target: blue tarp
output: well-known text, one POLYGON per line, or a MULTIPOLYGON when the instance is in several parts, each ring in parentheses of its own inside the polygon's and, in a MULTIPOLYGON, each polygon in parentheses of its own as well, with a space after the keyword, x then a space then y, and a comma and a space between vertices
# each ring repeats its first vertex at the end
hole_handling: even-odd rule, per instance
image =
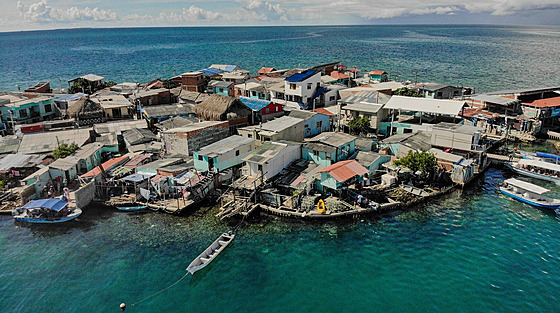
POLYGON ((264 100, 256 99, 245 97, 239 97, 240 100, 248 107, 252 110, 255 111, 260 111, 271 103, 273 103, 269 100, 264 100))
POLYGON ((317 98, 319 96, 324 92, 325 88, 323 87, 319 87, 317 90, 317 91, 312 98, 313 99, 317 98))
POLYGON ((549 153, 540 152, 536 152, 536 155, 539 157, 547 158, 555 160, 560 160, 560 156, 558 155, 553 154, 549 153))
POLYGON ((58 212, 60 211, 68 205, 68 202, 61 199, 60 199, 50 198, 52 199, 47 199, 33 200, 29 202, 23 206, 24 209, 43 208, 51 210, 58 212))
POLYGON ((134 182, 140 182, 153 176, 155 176, 155 174, 147 174, 136 173, 132 174, 123 178, 123 180, 134 182))
POLYGON ((297 73, 285 79, 285 81, 292 82, 299 82, 303 81, 308 78, 314 75, 314 74, 318 72, 315 70, 307 70, 300 73, 297 73))
POLYGON ((209 68, 205 69, 202 69, 198 71, 201 72, 206 76, 213 76, 220 73, 224 72, 224 71, 219 69, 213 68, 209 68))

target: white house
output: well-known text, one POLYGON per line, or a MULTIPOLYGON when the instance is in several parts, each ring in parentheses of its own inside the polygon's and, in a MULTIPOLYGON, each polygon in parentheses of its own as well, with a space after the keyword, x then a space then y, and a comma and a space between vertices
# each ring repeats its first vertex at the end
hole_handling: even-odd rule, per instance
POLYGON ((286 105, 299 108, 307 109, 313 107, 313 102, 323 93, 323 88, 321 85, 321 72, 314 70, 306 70, 302 72, 294 74, 291 76, 286 78, 284 83, 285 85, 285 95, 286 105))
POLYGON ((301 158, 301 143, 285 142, 266 142, 258 148, 254 150, 247 156, 244 159, 247 165, 244 170, 245 175, 257 178, 261 178, 261 174, 263 180, 268 180, 278 174, 292 162, 301 158))

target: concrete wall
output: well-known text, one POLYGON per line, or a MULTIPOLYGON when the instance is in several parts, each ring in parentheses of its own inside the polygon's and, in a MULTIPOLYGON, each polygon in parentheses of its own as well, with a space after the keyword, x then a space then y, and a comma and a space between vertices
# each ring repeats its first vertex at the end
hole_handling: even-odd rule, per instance
POLYGON ((76 207, 79 208, 83 209, 85 207, 90 204, 94 197, 95 193, 95 180, 94 180, 79 189, 75 191, 74 195, 75 197, 76 207))
POLYGON ((166 153, 172 154, 191 155, 196 151, 208 145, 225 138, 229 135, 229 127, 227 126, 227 122, 225 122, 216 127, 211 127, 186 133, 163 133, 163 138, 166 153))
POLYGON ((329 131, 330 127, 330 118, 328 115, 320 114, 316 114, 309 118, 304 124, 304 137, 312 137, 319 134, 323 132, 329 131), (320 127, 317 125, 320 121, 321 123, 320 127))
POLYGON ((474 136, 471 134, 460 133, 449 130, 445 130, 434 128, 432 131, 431 141, 432 145, 447 148, 451 148, 466 151, 470 151, 472 147, 473 139, 474 136))
POLYGON ((303 159, 305 160, 312 161, 317 164, 325 166, 329 166, 333 164, 333 159, 335 159, 335 152, 326 154, 328 153, 322 151, 318 151, 318 155, 315 154, 314 151, 304 147, 303 146, 302 151, 303 159), (329 158, 326 157, 328 156, 329 158))

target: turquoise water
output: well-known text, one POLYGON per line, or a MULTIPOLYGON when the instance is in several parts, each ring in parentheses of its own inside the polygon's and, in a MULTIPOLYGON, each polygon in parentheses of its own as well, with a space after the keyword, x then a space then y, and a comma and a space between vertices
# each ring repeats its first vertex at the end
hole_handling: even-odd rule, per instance
POLYGON ((513 26, 403 25, 399 26, 339 26, 283 27, 147 28, 117 29, 80 29, 0 33, 0 90, 16 90, 18 86, 24 88, 43 80, 50 80, 53 87, 67 87, 67 80, 89 73, 106 76, 106 80, 147 82, 158 77, 169 78, 175 74, 208 67, 213 63, 236 64, 255 73, 262 66, 272 66, 278 68, 307 67, 327 62, 340 61, 347 66, 356 66, 364 70, 381 69, 391 72, 394 79, 398 71, 400 79, 415 80, 416 70, 420 81, 434 81, 446 84, 472 86, 481 91, 560 85, 560 27, 513 26))
MULTIPOLYGON (((129 304, 127 312, 384 312, 556 312, 560 310, 558 290, 560 283, 560 221, 551 213, 516 202, 496 193, 497 184, 511 173, 491 168, 474 186, 463 192, 458 191, 424 206, 360 220, 337 221, 320 224, 261 216, 240 228, 234 242, 213 264, 161 294, 133 307, 129 305, 168 286, 183 275, 187 264, 223 231, 235 225, 220 224, 210 211, 202 211, 183 217, 154 213, 127 214, 103 208, 91 208, 76 222, 58 226, 42 227, 15 224, 10 217, 0 217, 0 295, 0 312, 116 312, 121 301, 129 304)), ((538 182, 552 189, 555 196, 560 196, 560 186, 538 182)))

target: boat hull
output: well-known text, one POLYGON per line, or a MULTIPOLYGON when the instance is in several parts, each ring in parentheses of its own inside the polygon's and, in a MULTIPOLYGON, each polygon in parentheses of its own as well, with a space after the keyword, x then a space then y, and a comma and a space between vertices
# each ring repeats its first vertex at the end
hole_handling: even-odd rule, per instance
POLYGON ((507 164, 507 167, 513 171, 521 175, 547 181, 556 182, 560 183, 560 178, 558 177, 549 176, 533 172, 515 167, 510 164, 507 164))
POLYGON ((186 269, 189 273, 193 274, 198 271, 202 269, 212 262, 233 240, 235 236, 234 234, 230 234, 224 233, 207 248, 196 258, 189 265, 186 269))
POLYGON ((148 208, 145 204, 144 206, 139 206, 121 207, 117 207, 118 210, 122 211, 131 212, 140 211, 144 210, 148 208))
POLYGON ((546 204, 537 202, 521 197, 501 188, 500 189, 501 193, 508 196, 513 198, 518 201, 537 207, 542 208, 555 210, 560 208, 560 204, 546 204))
POLYGON ((74 211, 70 214, 68 216, 62 217, 58 219, 36 218, 28 217, 24 215, 16 215, 14 216, 14 220, 20 222, 34 223, 43 224, 60 223, 69 221, 74 219, 81 215, 82 211, 81 209, 74 209, 74 211))

